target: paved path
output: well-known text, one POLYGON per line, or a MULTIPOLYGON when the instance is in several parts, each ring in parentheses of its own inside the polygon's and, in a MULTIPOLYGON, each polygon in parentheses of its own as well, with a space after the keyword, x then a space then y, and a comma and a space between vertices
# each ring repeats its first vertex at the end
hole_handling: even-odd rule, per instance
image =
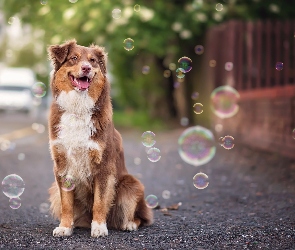
MULTIPOLYGON (((10 208, 8 199, 1 191, 0 196, 0 248, 5 249, 147 249, 282 249, 295 249, 295 162, 279 155, 257 151, 241 145, 236 145, 231 151, 218 147, 215 157, 207 164, 198 168, 190 166, 182 161, 177 151, 177 140, 183 129, 156 133, 157 147, 161 150, 162 156, 160 162, 152 163, 147 160, 145 149, 140 142, 141 131, 121 131, 123 135, 126 161, 129 171, 141 179, 146 188, 146 194, 153 194, 159 197, 159 204, 161 208, 182 202, 178 210, 172 210, 165 213, 158 209, 154 209, 155 223, 150 227, 142 228, 135 232, 125 232, 110 230, 107 238, 91 239, 89 229, 76 229, 70 238, 56 238, 52 237, 52 231, 58 224, 49 214, 40 212, 40 204, 47 202, 48 197, 47 190, 53 180, 52 163, 49 155, 48 146, 47 131, 40 133, 34 132, 26 137, 13 139, 16 144, 15 149, 6 151, 0 151, 0 181, 8 174, 14 173, 21 176, 25 182, 26 187, 24 192, 21 196, 22 204, 20 208, 14 210, 10 208), (201 171, 205 173, 210 177, 209 186, 203 190, 196 189, 192 183, 192 176, 201 171), (172 196, 168 199, 163 199, 161 193, 165 190, 169 190, 172 196), (19 153, 25 153, 25 159, 18 160, 19 153)), ((32 122, 29 118, 21 117, 17 124, 12 124, 10 132, 30 125, 32 122)), ((3 133, 9 133, 8 121, 11 117, 1 114, 0 123, 3 133)))

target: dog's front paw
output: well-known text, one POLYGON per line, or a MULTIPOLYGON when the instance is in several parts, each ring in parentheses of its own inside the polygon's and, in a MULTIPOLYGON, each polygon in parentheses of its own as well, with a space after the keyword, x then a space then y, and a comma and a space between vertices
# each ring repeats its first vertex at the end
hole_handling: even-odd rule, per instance
POLYGON ((91 236, 94 237, 107 236, 108 234, 108 230, 105 223, 97 223, 96 221, 92 221, 91 226, 91 236))
POLYGON ((137 224, 135 222, 131 221, 127 222, 123 227, 123 230, 134 231, 136 231, 138 228, 137 224))
POLYGON ((73 232, 73 229, 72 228, 64 227, 56 227, 53 231, 53 236, 58 237, 67 236, 71 236, 73 232))

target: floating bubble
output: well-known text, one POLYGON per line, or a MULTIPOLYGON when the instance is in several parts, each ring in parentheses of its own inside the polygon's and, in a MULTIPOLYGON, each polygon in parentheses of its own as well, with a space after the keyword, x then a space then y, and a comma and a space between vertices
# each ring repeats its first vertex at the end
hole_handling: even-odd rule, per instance
POLYGON ((75 181, 74 177, 70 175, 67 175, 63 177, 62 178, 61 188, 65 191, 71 191, 75 189, 75 181))
POLYGON ((154 133, 150 131, 147 131, 143 133, 141 137, 142 139, 142 144, 146 147, 151 147, 156 143, 155 139, 155 135, 154 133))
POLYGON ((293 139, 295 139, 295 129, 293 129, 292 134, 293 139))
POLYGON ((173 86, 175 89, 179 87, 180 86, 180 82, 176 81, 178 82, 174 82, 173 86))
POLYGON ((49 207, 50 207, 48 203, 41 203, 39 206, 39 211, 42 213, 47 213, 49 211, 49 207))
POLYGON ((130 38, 128 38, 123 41, 124 45, 124 49, 128 51, 132 50, 134 47, 134 40, 130 38))
POLYGON ((181 57, 178 61, 179 65, 180 63, 180 69, 181 67, 184 71, 184 73, 185 73, 189 72, 192 68, 192 60, 190 58, 186 57, 181 57))
POLYGON ((189 123, 189 119, 186 117, 182 117, 180 120, 181 127, 182 126, 187 126, 189 123))
POLYGON ((209 185, 208 176, 205 174, 203 173, 200 173, 196 174, 193 178, 193 185, 198 189, 204 189, 209 185))
POLYGON ((74 3, 78 2, 78 0, 69 0, 70 3, 74 3))
POLYGON ((138 4, 137 3, 134 7, 134 11, 136 12, 140 12, 140 5, 138 4))
POLYGON ((198 55, 200 55, 204 53, 204 47, 202 45, 199 45, 195 46, 195 53, 198 55))
POLYGON ((221 124, 216 124, 215 127, 215 131, 217 132, 221 132, 223 129, 223 125, 221 124))
POLYGON ((0 142, 0 149, 3 151, 5 151, 11 148, 11 142, 10 141, 5 139, 1 139, 0 142))
POLYGON ((198 99, 199 95, 199 93, 197 92, 193 92, 191 96, 192 99, 194 100, 198 99))
POLYGON ((146 75, 147 74, 150 72, 150 67, 146 65, 144 67, 143 65, 142 72, 142 73, 146 75))
POLYGON ((161 157, 160 154, 160 150, 158 148, 152 147, 154 148, 150 148, 147 153, 147 155, 148 159, 152 162, 157 162, 159 161, 161 157))
POLYGON ((280 71, 283 70, 283 63, 281 62, 277 62, 276 65, 276 70, 280 71))
POLYGON ((40 0, 41 5, 46 5, 48 2, 48 0, 40 0))
POLYGON ((169 78, 171 75, 171 71, 169 70, 165 70, 163 74, 163 75, 165 78, 169 78))
POLYGON ((13 16, 8 19, 8 24, 10 24, 10 25, 14 23, 16 21, 16 17, 13 17, 13 16))
POLYGON ((46 92, 46 85, 44 83, 40 82, 36 82, 31 88, 31 90, 33 94, 35 97, 39 97, 40 98, 45 96, 46 92))
POLYGON ((18 160, 20 160, 21 161, 25 159, 25 154, 23 153, 19 153, 18 156, 18 160))
POLYGON ((25 184, 22 178, 19 176, 15 174, 12 174, 5 177, 2 182, 2 190, 4 194, 5 195, 10 198, 14 198, 19 197, 23 193, 25 188, 25 184))
POLYGON ((209 63, 210 68, 211 67, 215 67, 216 65, 216 61, 214 60, 210 60, 209 63))
POLYGON ((112 17, 115 19, 119 19, 121 16, 121 10, 119 9, 113 9, 112 13, 112 17))
POLYGON ((221 146, 222 146, 226 149, 228 149, 228 150, 233 148, 235 144, 234 143, 234 138, 232 136, 226 135, 228 136, 223 136, 225 137, 220 138, 222 143, 221 146))
POLYGON ((199 114, 203 113, 203 105, 200 103, 196 103, 193 105, 194 111, 195 114, 199 114))
POLYGON ((183 131, 178 140, 178 151, 180 156, 185 162, 194 166, 199 166, 207 163, 214 157, 216 150, 214 137, 211 131, 203 127, 199 126, 190 127, 183 131))
POLYGON ((140 165, 141 161, 142 160, 138 157, 134 158, 134 164, 136 165, 140 165))
POLYGON ((230 71, 233 69, 233 63, 231 62, 226 62, 225 65, 225 70, 230 71))
POLYGON ((181 68, 177 68, 179 69, 176 69, 176 74, 177 78, 180 78, 181 79, 185 77, 185 70, 181 68))
POLYGON ((156 208, 158 205, 158 200, 157 196, 153 195, 148 195, 145 199, 147 207, 152 208, 156 208))
POLYGON ((174 63, 170 63, 169 65, 169 69, 172 71, 174 71, 176 68, 176 64, 174 63))
POLYGON ((219 3, 217 4, 216 5, 216 10, 218 11, 222 11, 223 9, 223 5, 219 3))
POLYGON ((170 191, 168 190, 164 190, 162 193, 162 197, 165 199, 169 199, 171 195, 170 191))
POLYGON ((14 209, 18 209, 21 205, 21 199, 18 197, 14 197, 16 198, 10 198, 9 200, 9 204, 10 208, 14 209))
POLYGON ((218 143, 221 145, 219 146, 223 146, 223 137, 221 137, 218 139, 218 143))
POLYGON ((233 116, 238 112, 239 108, 238 104, 237 103, 240 96, 237 90, 229 86, 223 86, 216 88, 211 94, 210 98, 211 102, 211 108, 215 115, 216 115, 220 118, 228 118, 233 116))

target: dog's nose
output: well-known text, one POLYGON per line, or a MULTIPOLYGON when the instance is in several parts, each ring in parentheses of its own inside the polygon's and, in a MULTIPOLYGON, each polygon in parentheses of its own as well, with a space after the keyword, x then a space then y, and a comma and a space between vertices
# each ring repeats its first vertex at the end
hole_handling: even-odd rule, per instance
POLYGON ((81 68, 84 74, 85 73, 89 73, 91 69, 92 68, 88 65, 82 65, 81 68))

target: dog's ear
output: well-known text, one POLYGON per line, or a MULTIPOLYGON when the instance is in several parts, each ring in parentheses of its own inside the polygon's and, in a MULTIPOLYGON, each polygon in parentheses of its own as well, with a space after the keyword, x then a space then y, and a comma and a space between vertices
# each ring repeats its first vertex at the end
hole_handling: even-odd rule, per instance
POLYGON ((69 53, 70 49, 75 45, 76 45, 76 40, 74 39, 69 41, 68 41, 63 44, 59 45, 52 45, 48 47, 48 53, 49 59, 53 62, 55 70, 56 71, 59 69, 69 53))
POLYGON ((95 54, 98 58, 99 61, 98 61, 100 68, 100 69, 104 76, 107 72, 106 68, 107 62, 107 54, 104 49, 105 48, 95 45, 94 46, 93 44, 89 47, 92 48, 95 54))

